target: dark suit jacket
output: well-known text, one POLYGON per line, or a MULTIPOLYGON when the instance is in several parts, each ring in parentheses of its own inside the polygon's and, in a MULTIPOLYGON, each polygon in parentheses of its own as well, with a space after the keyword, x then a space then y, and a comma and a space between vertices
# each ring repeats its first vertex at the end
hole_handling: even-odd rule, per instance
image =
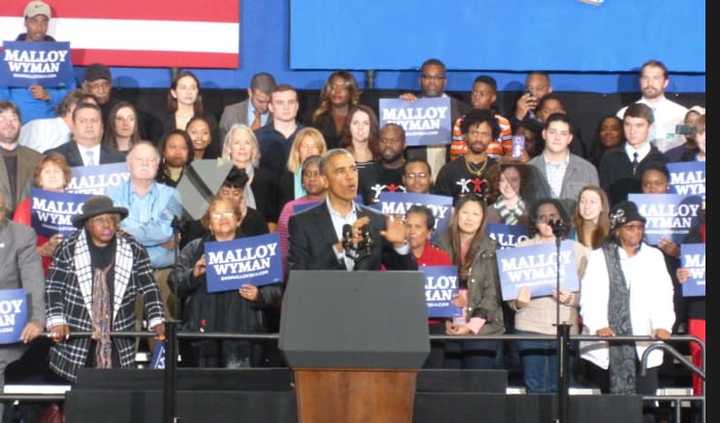
MULTIPOLYGON (((339 240, 334 229, 326 201, 319 205, 291 217, 289 221, 289 253, 288 262, 290 270, 345 270, 345 264, 337 259, 333 247, 339 240)), ((379 270, 382 263, 388 270, 417 270, 417 264, 412 253, 405 255, 399 255, 390 244, 379 234, 385 227, 385 217, 376 211, 358 204, 358 217, 369 215, 371 236, 376 242, 369 256, 355 262, 355 270, 379 270)))
MULTIPOLYGON (((78 147, 74 141, 70 141, 46 152, 46 154, 53 152, 56 152, 64 156, 70 167, 83 166, 83 160, 78 147)), ((126 159, 125 155, 111 149, 105 145, 101 145, 99 163, 102 164, 106 164, 124 162, 126 159)))
MULTIPOLYGON (((0 155, 0 192, 4 193, 7 210, 14 211, 17 206, 29 193, 29 189, 33 182, 33 177, 35 166, 41 160, 42 155, 34 150, 24 146, 17 146, 16 150, 17 156, 17 160, 15 180, 16 186, 14 196, 12 195, 10 183, 10 176, 6 167, 4 159, 0 155)), ((9 213, 10 217, 13 214, 9 213)))
POLYGON ((651 163, 666 164, 667 160, 663 154, 653 145, 648 154, 638 165, 635 175, 633 175, 631 162, 625 151, 624 144, 618 147, 605 153, 600 161, 599 172, 600 186, 607 192, 611 206, 627 199, 627 194, 641 191, 640 178, 644 169, 651 163))

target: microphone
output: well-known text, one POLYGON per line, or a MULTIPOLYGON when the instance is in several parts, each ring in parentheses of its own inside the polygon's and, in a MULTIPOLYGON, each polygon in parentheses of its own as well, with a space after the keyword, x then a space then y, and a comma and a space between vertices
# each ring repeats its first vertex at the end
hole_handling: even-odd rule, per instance
POLYGON ((546 223, 551 227, 554 236, 557 238, 560 238, 566 235, 568 229, 564 222, 559 219, 555 219, 557 220, 552 220, 546 223))

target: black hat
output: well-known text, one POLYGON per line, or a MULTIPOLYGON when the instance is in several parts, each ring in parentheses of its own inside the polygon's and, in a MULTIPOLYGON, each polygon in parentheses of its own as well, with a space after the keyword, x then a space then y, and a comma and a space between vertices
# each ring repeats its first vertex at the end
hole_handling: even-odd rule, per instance
POLYGON ((223 183, 222 186, 245 189, 244 188, 248 181, 249 178, 245 169, 240 169, 233 167, 228 174, 223 183))
POLYGON ((128 210, 123 207, 114 207, 112 199, 103 195, 97 195, 89 198, 84 204, 82 214, 74 215, 71 219, 73 226, 81 229, 87 220, 95 216, 108 213, 120 215, 121 220, 128 216, 128 210))
POLYGON ((104 65, 95 63, 97 64, 91 64, 86 70, 84 77, 84 81, 91 82, 100 79, 105 79, 111 82, 111 74, 109 69, 104 65))
POLYGON ((640 215, 636 204, 631 201, 623 201, 613 207, 609 215, 611 226, 611 232, 630 222, 635 221, 639 221, 646 224, 646 218, 640 215))

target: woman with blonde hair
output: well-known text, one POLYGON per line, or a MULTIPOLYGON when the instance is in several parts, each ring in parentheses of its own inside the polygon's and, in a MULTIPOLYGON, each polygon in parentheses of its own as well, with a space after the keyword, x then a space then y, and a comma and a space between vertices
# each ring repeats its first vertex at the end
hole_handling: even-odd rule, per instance
POLYGON ((327 151, 325 140, 321 132, 315 128, 309 127, 305 127, 298 131, 293 140, 290 150, 286 168, 287 170, 280 178, 280 207, 290 201, 305 196, 306 192, 303 186, 301 178, 301 166, 308 157, 315 155, 320 156, 327 151))
POLYGON ((279 198, 277 184, 274 177, 259 166, 260 160, 260 151, 258 142, 254 133, 248 126, 241 124, 233 124, 227 133, 223 145, 222 158, 231 161, 238 170, 247 174, 249 181, 245 186, 244 195, 247 206, 255 209, 263 214, 270 230, 274 230, 277 221, 279 210, 279 198))

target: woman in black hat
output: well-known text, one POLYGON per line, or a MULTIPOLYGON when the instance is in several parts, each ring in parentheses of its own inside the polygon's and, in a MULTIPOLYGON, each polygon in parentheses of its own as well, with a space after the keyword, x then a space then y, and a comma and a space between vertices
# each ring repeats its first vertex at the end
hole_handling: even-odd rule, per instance
POLYGON ((143 295, 145 312, 148 317, 149 326, 157 335, 156 340, 164 339, 163 306, 145 248, 130 236, 118 230, 120 221, 128 215, 128 209, 121 207, 115 207, 111 199, 105 196, 93 196, 85 202, 82 214, 73 216, 72 222, 79 230, 59 244, 49 271, 46 288, 46 299, 47 325, 55 343, 50 352, 50 368, 60 376, 72 382, 76 380, 78 368, 87 366, 101 368, 130 367, 134 365, 135 342, 133 338, 110 337, 110 331, 130 331, 135 329, 135 303, 138 295, 143 295), (82 337, 69 339, 69 333, 78 331, 93 331, 92 338, 82 337))
MULTIPOLYGON (((672 281, 667 271, 661 251, 643 242, 646 219, 639 212, 634 202, 624 201, 613 207, 610 213, 611 230, 610 237, 600 248, 590 252, 587 268, 581 286, 580 311, 588 334, 604 337, 623 336, 650 336, 663 340, 669 338, 675 318, 672 281)), ((664 359, 661 349, 651 352, 648 358, 648 368, 645 377, 640 374, 640 357, 648 346, 648 342, 608 343, 602 342, 581 343, 581 356, 594 364, 593 368, 594 380, 604 392, 616 394, 635 394, 654 395, 658 384, 658 369, 664 359)))

